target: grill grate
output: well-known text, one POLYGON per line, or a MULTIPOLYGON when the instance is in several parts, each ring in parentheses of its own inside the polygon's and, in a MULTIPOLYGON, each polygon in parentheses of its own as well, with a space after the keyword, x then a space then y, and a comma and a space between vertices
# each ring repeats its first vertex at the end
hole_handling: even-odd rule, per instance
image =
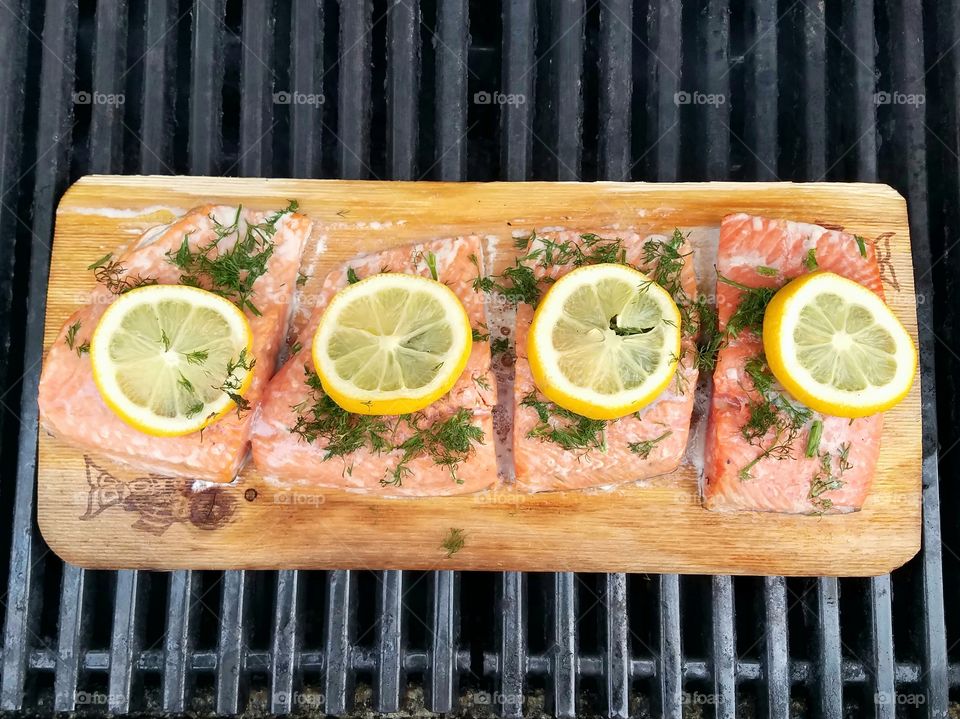
POLYGON ((938 437, 946 473, 955 466, 958 315, 949 298, 956 287, 955 238, 960 228, 960 16, 955 3, 883 0, 823 4, 812 0, 557 0, 311 0, 239 2, 232 0, 3 0, 0 7, 0 358, 2 522, 12 530, 0 538, 0 583, 6 584, 0 695, 2 710, 129 712, 350 712, 358 708, 477 712, 488 703, 505 718, 531 713, 542 703, 555 715, 809 715, 945 716, 960 685, 960 623, 945 611, 944 597, 957 594, 959 528, 940 514, 958 506, 960 489, 939 482, 938 437), (925 425, 923 553, 894 575, 865 580, 433 572, 89 572, 63 564, 41 543, 34 517, 38 373, 54 208, 68 182, 87 172, 464 180, 840 179, 890 182, 909 202, 919 294, 925 425))

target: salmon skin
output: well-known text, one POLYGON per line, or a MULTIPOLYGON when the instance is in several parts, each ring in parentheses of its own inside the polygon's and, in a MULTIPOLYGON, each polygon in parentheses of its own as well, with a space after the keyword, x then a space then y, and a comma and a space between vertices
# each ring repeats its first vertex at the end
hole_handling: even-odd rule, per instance
MULTIPOLYGON (((860 509, 870 488, 879 453, 883 414, 853 420, 811 413, 789 443, 778 440, 773 427, 762 437, 746 438, 752 405, 763 400, 747 370, 752 359, 755 368, 763 358, 762 337, 748 329, 728 339, 718 353, 706 436, 704 498, 707 509, 751 510, 790 513, 837 513, 860 509), (812 457, 805 456, 810 432, 818 419, 822 424, 822 436, 812 457), (779 444, 787 447, 770 454, 765 452, 779 444)), ((830 271, 855 281, 884 297, 874 244, 846 233, 809 224, 737 214, 724 218, 721 225, 717 266, 720 276, 749 287, 777 287, 815 268, 830 271)), ((717 281, 718 328, 723 332, 745 293, 731 284, 717 281)), ((774 382, 773 389, 782 395, 784 389, 774 382)), ((803 412, 808 409, 790 399, 803 412)))
POLYGON ((69 317, 46 354, 40 381, 38 399, 41 425, 47 432, 78 447, 149 472, 216 481, 231 481, 248 457, 250 429, 267 382, 274 371, 278 351, 285 336, 302 253, 312 226, 306 217, 295 212, 267 213, 233 207, 209 205, 195 208, 169 225, 154 228, 145 233, 135 246, 107 260, 111 265, 101 268, 102 283, 93 290, 86 305, 69 317), (89 354, 83 351, 103 313, 121 291, 141 283, 179 284, 182 270, 172 260, 185 241, 192 251, 219 238, 215 255, 230 250, 247 227, 272 223, 272 253, 267 261, 266 272, 255 280, 244 310, 253 332, 254 379, 244 397, 251 404, 248 413, 232 412, 200 432, 177 437, 150 436, 124 423, 103 401, 93 379, 89 354), (223 233, 237 222, 239 232, 223 233))
MULTIPOLYGON (((637 413, 609 422, 597 422, 561 414, 540 395, 534 384, 527 353, 527 337, 534 310, 530 304, 520 303, 517 310, 513 440, 516 488, 523 493, 577 489, 643 479, 671 472, 680 464, 687 444, 698 374, 694 359, 696 355, 695 336, 686 330, 683 335, 681 357, 676 378, 660 396, 637 413), (595 433, 588 445, 572 448, 563 436, 552 432, 556 428, 584 434, 595 433)), ((553 257, 561 256, 556 247, 582 247, 585 241, 590 246, 574 251, 598 258, 612 253, 598 249, 618 242, 621 260, 651 274, 665 256, 674 263, 671 282, 660 284, 676 284, 678 304, 692 302, 697 296, 696 281, 690 249, 684 249, 684 238, 678 231, 672 238, 660 235, 644 238, 635 233, 624 233, 611 240, 566 231, 538 234, 527 247, 527 253, 554 247, 553 257)), ((545 266, 535 262, 532 270, 544 288, 553 280, 574 268, 576 261, 545 266)))
POLYGON ((483 298, 471 290, 477 265, 482 266, 483 254, 480 237, 473 236, 429 242, 362 255, 329 272, 313 304, 317 307, 295 344, 293 355, 271 382, 253 433, 253 459, 261 474, 283 482, 342 489, 382 496, 418 496, 466 494, 484 489, 498 481, 491 411, 497 400, 488 341, 475 341, 466 368, 449 393, 420 412, 400 418, 373 417, 360 420, 340 410, 324 395, 315 374, 311 354, 312 339, 329 299, 352 280, 385 271, 431 276, 426 259, 433 253, 438 280, 447 284, 463 302, 476 334, 486 334, 486 318, 483 298), (400 447, 412 437, 433 433, 438 439, 442 428, 456 422, 473 436, 467 450, 454 458, 425 451, 412 454, 400 447), (350 451, 350 438, 372 427, 380 438, 378 447, 368 438, 350 451))

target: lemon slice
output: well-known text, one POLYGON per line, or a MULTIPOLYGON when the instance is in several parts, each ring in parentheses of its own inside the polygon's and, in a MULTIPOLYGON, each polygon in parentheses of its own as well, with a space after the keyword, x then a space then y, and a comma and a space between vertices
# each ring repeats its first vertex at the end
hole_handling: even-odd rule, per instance
POLYGON ((158 436, 177 436, 195 432, 215 421, 235 407, 235 400, 245 393, 253 377, 252 332, 246 317, 234 304, 217 295, 197 288, 180 285, 155 285, 135 289, 119 296, 103 314, 91 338, 90 353, 94 380, 105 403, 128 424, 145 433, 158 436))
POLYGON ((673 378, 681 347, 680 313, 670 294, 644 274, 627 266, 616 264, 599 264, 574 270, 559 279, 540 302, 532 323, 528 340, 528 355, 535 383, 547 398, 563 408, 592 419, 615 419, 639 410, 661 394, 673 378))
POLYGON ((325 391, 341 407, 351 413, 374 415, 398 415, 418 411, 437 400, 451 389, 465 368, 472 349, 472 330, 466 310, 455 294, 445 284, 419 276, 395 273, 381 273, 349 285, 333 297, 323 314, 313 340, 312 351, 315 368, 325 391))
POLYGON ((763 325, 763 342, 767 361, 775 377, 793 397, 819 412, 842 417, 862 417, 886 410, 898 403, 908 393, 916 373, 917 353, 910 336, 890 309, 879 296, 857 283, 833 273, 820 271, 808 274, 792 281, 778 291, 767 307, 763 325))

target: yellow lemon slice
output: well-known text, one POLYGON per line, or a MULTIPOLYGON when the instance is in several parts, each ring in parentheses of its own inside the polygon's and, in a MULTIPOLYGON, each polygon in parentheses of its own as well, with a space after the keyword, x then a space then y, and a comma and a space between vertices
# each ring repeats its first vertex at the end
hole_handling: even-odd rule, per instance
POLYGON ((349 412, 372 415, 399 415, 417 411, 436 401, 451 389, 465 368, 472 349, 472 329, 464 305, 445 284, 419 276, 395 273, 381 273, 347 286, 333 297, 323 314, 313 340, 312 351, 314 365, 324 389, 338 405, 349 412))
POLYGON ((890 309, 879 296, 857 283, 833 273, 821 271, 808 274, 792 281, 778 291, 766 309, 763 326, 763 343, 768 364, 775 377, 793 397, 819 412, 842 417, 862 417, 889 409, 903 399, 910 389, 916 372, 917 353, 911 337, 890 309))
POLYGON ((91 338, 90 353, 94 381, 105 403, 128 424, 145 433, 158 436, 177 436, 199 431, 233 409, 248 388, 253 376, 252 333, 248 321, 240 309, 224 298, 201 289, 180 285, 155 285, 135 289, 119 296, 103 314, 91 338))
POLYGON ((614 419, 638 411, 661 394, 673 378, 681 348, 680 313, 670 294, 646 275, 627 266, 616 264, 599 264, 573 270, 555 282, 538 306, 528 336, 528 357, 536 385, 547 398, 563 408, 592 419, 614 419))

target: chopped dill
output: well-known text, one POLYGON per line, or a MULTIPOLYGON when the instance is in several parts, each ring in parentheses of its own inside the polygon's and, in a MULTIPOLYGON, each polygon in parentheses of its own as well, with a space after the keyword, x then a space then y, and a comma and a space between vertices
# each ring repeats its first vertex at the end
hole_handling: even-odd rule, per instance
POLYGON ((838 449, 838 465, 839 475, 842 476, 847 471, 853 467, 849 460, 849 454, 851 446, 849 442, 841 444, 838 449))
POLYGON ((814 420, 811 425, 805 452, 805 457, 812 458, 817 454, 822 436, 823 424, 822 420, 814 420))
POLYGON ((104 286, 107 290, 113 294, 119 295, 140 287, 157 284, 156 278, 139 276, 133 277, 129 276, 125 267, 119 262, 112 259, 112 253, 109 253, 88 267, 93 270, 96 281, 104 286))
POLYGON ((819 266, 817 261, 815 248, 810 248, 804 256, 803 263, 806 269, 811 272, 815 271, 819 266))
POLYGON ((832 456, 828 452, 819 453, 820 463, 818 470, 811 479, 808 498, 818 513, 824 512, 833 507, 832 499, 821 496, 826 492, 841 489, 846 483, 833 473, 832 456))
POLYGON ((302 273, 298 273, 296 284, 297 287, 302 287, 306 284, 308 280, 308 276, 302 273))
POLYGON ((654 448, 657 444, 671 435, 673 431, 669 430, 656 437, 651 439, 638 442, 632 442, 627 444, 630 451, 638 455, 643 459, 647 459, 654 448))
POLYGON ((89 353, 90 349, 90 345, 89 341, 86 341, 81 344, 77 346, 76 351, 79 357, 86 353, 89 353))
POLYGON ((238 393, 243 383, 243 374, 238 376, 237 372, 241 370, 245 373, 252 371, 256 363, 255 359, 248 356, 246 348, 242 348, 236 360, 228 360, 226 368, 226 379, 216 388, 227 394, 237 407, 237 415, 241 416, 250 409, 250 402, 238 393))
POLYGON ((865 239, 859 235, 853 235, 856 242, 860 256, 865 258, 867 256, 866 245, 865 239))
POLYGON ((171 347, 171 341, 165 330, 161 329, 161 333, 160 340, 161 343, 164 347, 164 351, 169 351, 171 347))
POLYGON ((537 413, 539 421, 528 433, 528 437, 535 438, 545 442, 552 442, 569 451, 577 450, 584 454, 594 450, 606 451, 606 421, 589 419, 546 401, 538 399, 536 393, 532 392, 522 400, 521 405, 533 408, 537 413))
POLYGON ((505 337, 498 337, 491 340, 490 347, 491 355, 494 356, 507 353, 509 349, 509 340, 505 337))
POLYGON ((195 393, 195 389, 191 381, 185 377, 181 372, 177 383, 182 389, 188 393, 193 394, 195 393))
POLYGON ((770 301, 776 293, 778 288, 760 287, 756 288, 748 286, 725 277, 718 273, 718 281, 741 290, 743 294, 739 304, 727 323, 726 334, 732 338, 736 338, 744 331, 751 331, 758 335, 762 334, 762 327, 765 310, 770 301))
POLYGON ((286 207, 269 216, 262 222, 253 225, 242 220, 243 205, 239 205, 232 221, 225 225, 212 215, 214 238, 205 244, 192 248, 186 234, 177 252, 167 252, 167 260, 181 271, 180 282, 186 285, 205 288, 230 300, 242 309, 246 308, 257 317, 261 314, 253 301, 254 283, 267 272, 267 265, 275 249, 273 238, 277 230, 277 224, 284 215, 297 210, 299 204, 292 199, 286 207), (229 238, 234 238, 233 244, 224 250, 221 246, 229 238))
POLYGON ((765 458, 770 457, 780 460, 792 458, 794 443, 800 431, 813 415, 809 409, 793 403, 773 387, 774 379, 760 357, 753 357, 746 362, 745 369, 761 398, 750 402, 748 419, 741 429, 741 435, 752 444, 761 447, 761 453, 739 470, 738 477, 744 481, 751 479, 751 472, 754 466, 765 458), (771 432, 773 436, 764 447, 763 441, 771 432))
POLYGON ((199 350, 183 354, 189 364, 200 365, 207 361, 209 354, 207 350, 199 350))
POLYGON ((415 414, 406 418, 407 424, 415 431, 413 435, 395 447, 403 452, 400 462, 391 472, 390 479, 382 479, 380 484, 400 486, 403 477, 411 473, 406 464, 419 456, 427 456, 436 464, 447 468, 456 483, 463 484, 462 480, 457 477, 456 470, 459 465, 468 459, 474 448, 474 443, 482 444, 484 435, 482 428, 473 424, 470 412, 461 407, 452 415, 425 428, 420 427, 421 416, 415 414))
POLYGON ((435 281, 439 281, 436 259, 436 255, 431 251, 427 251, 424 255, 425 262, 430 272, 431 278, 435 281))
POLYGON ((294 342, 290 349, 290 354, 293 355, 299 354, 302 349, 302 344, 299 340, 294 342))
POLYGON ((777 268, 761 265, 755 266, 755 270, 758 274, 763 276, 774 277, 778 276, 779 272, 777 268))
POLYGON ((353 267, 348 267, 347 272, 347 280, 349 284, 354 284, 359 282, 359 278, 356 272, 353 267))
POLYGON ((74 350, 76 341, 77 334, 81 327, 81 321, 78 320, 68 327, 65 337, 65 342, 69 349, 74 350))
POLYGON ((465 547, 465 534, 463 529, 451 527, 441 543, 441 547, 446 553, 448 559, 465 547))
POLYGON ((484 375, 475 375, 472 380, 481 388, 487 391, 491 391, 491 386, 489 382, 484 375))
POLYGON ((472 340, 475 342, 484 342, 488 341, 490 336, 489 333, 484 333, 477 329, 472 327, 472 340))

